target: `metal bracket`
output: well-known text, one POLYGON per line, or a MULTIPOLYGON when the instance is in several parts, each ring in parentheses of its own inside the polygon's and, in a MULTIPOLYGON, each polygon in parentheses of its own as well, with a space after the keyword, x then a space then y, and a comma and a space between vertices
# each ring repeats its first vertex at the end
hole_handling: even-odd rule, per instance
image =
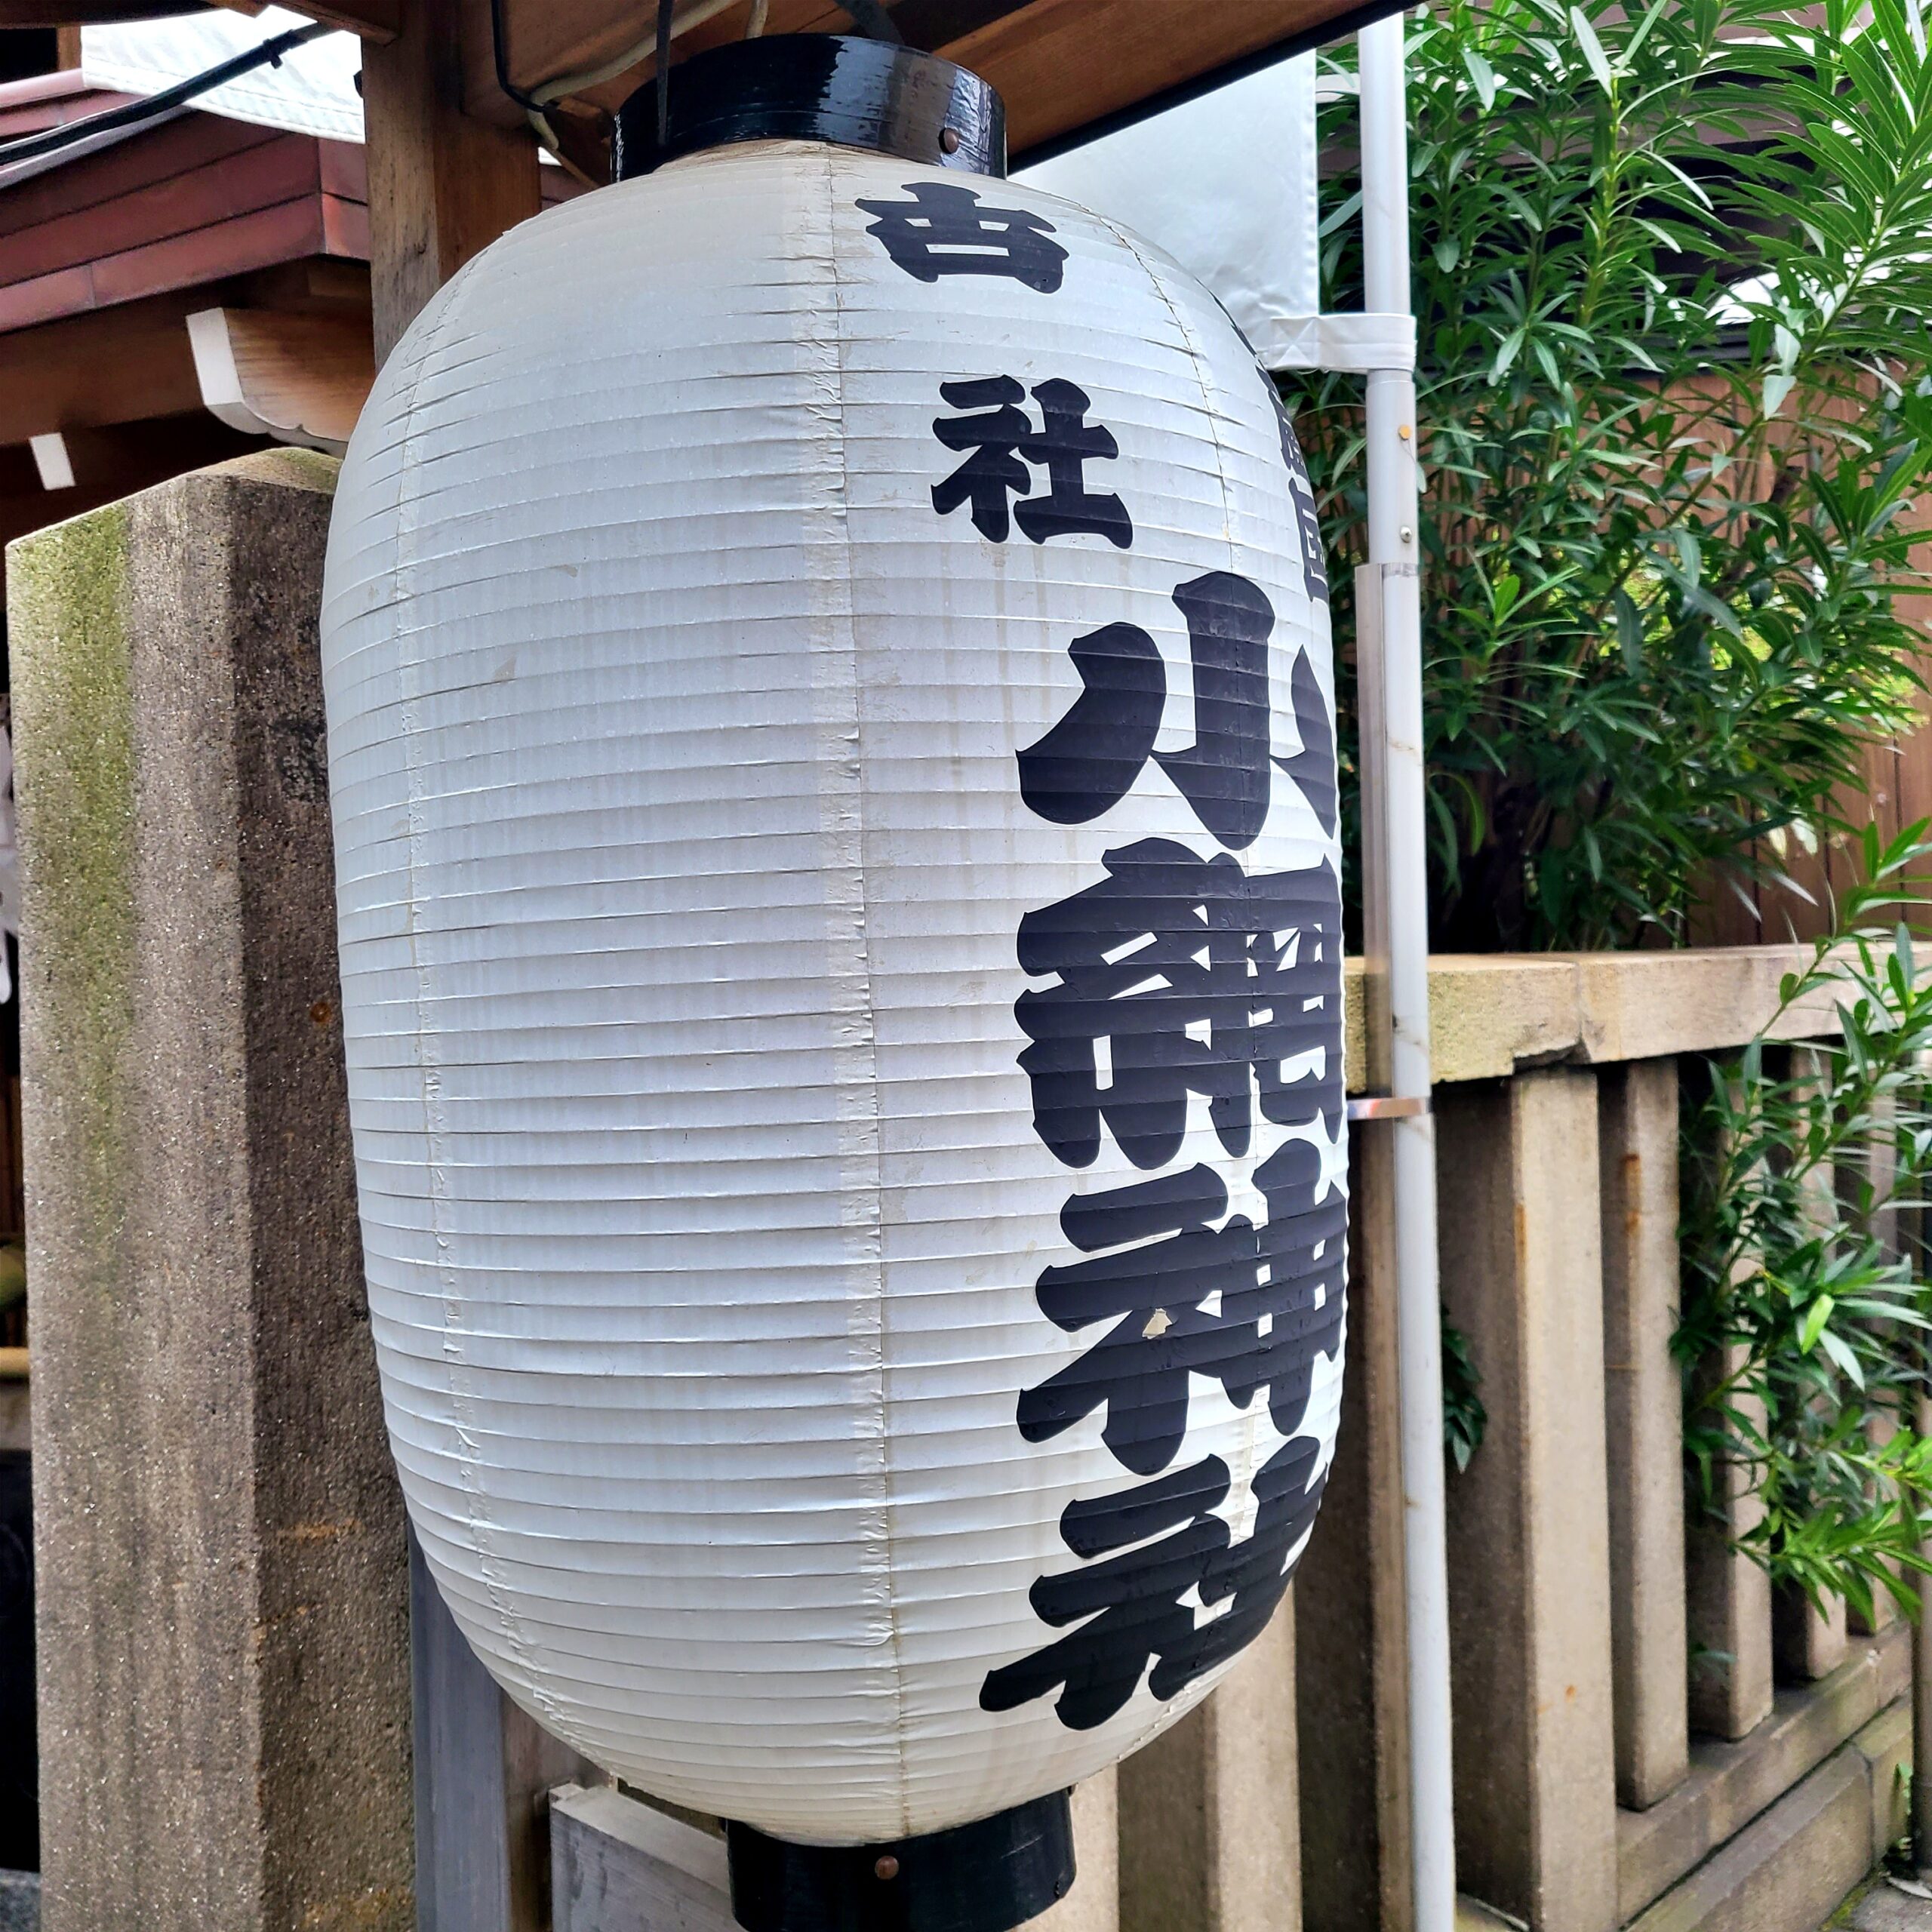
POLYGON ((1427 1096, 1367 1095, 1353 1097, 1346 1102, 1346 1115, 1349 1122, 1420 1117, 1429 1115, 1432 1110, 1431 1098, 1427 1096))

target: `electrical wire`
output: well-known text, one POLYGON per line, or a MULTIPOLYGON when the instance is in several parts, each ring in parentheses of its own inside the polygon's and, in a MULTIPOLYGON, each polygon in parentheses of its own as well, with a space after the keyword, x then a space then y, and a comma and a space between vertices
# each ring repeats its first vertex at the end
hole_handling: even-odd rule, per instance
POLYGON ((281 34, 217 66, 145 98, 0 145, 0 168, 55 152, 103 134, 137 128, 150 120, 162 118, 202 94, 264 65, 279 65, 281 57, 295 48, 337 29, 320 22, 281 34))

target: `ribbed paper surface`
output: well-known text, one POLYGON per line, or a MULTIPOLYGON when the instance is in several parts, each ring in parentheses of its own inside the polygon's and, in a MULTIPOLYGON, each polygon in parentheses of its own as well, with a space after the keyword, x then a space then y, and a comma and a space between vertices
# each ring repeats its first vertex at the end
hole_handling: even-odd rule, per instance
POLYGON ((1315 992, 1340 954, 1334 876, 1331 649, 1269 389, 1214 300, 1163 256, 1039 191, 842 149, 770 143, 720 151, 556 209, 503 238, 441 292, 383 370, 352 441, 336 500, 323 623, 350 1088, 371 1308, 394 1447, 417 1532, 460 1626, 509 1692, 558 1735, 648 1791, 808 1842, 888 1840, 985 1814, 1090 1775, 1173 1721, 1226 1667, 1214 1658, 1165 1697, 1150 1686, 1229 1601, 1203 1604, 1203 1549, 1240 1547, 1287 1464, 1301 1495, 1326 1466, 1339 1398, 1340 998, 1315 992), (1191 881, 1296 875, 1290 925, 1257 940, 1297 991, 1293 1063, 1226 1066, 1229 1041, 1283 1024, 1220 937, 1176 945, 1211 916, 1191 881), (1317 1229, 1300 1314, 1238 1320, 1233 1279, 1201 1272, 1269 1219, 1256 1165, 1286 1146, 1317 1229), (1146 1205, 1107 1223, 1152 1269, 1146 1306, 1069 1328, 1042 1309, 1081 1298, 1081 1203, 1161 1184, 1195 1201, 1190 1241, 1146 1205), (984 509, 934 498, 965 460, 942 386, 1003 379, 1035 441, 984 509), (1117 1034, 1054 972, 1022 968, 1023 931, 1036 951, 1084 948, 1117 1003, 1211 971, 1212 1017, 1117 1034), (1177 589, 1226 601, 1237 579, 1266 598, 1266 706, 1189 631, 1177 589), (894 210, 932 206, 924 183, 1039 218, 971 272, 894 210), (1146 841, 1167 841, 1154 933, 1106 937, 1069 906, 1146 841), (1041 384, 1073 384, 1118 453, 1086 460, 1055 499, 1041 384), (1114 625, 1153 640, 1152 670, 1125 630, 1094 647, 1112 725, 1081 740, 1075 643, 1114 625), (1131 528, 1026 531, 1019 510, 1111 497, 1131 528), (1107 1371, 1112 1400, 1056 1422, 1042 1388, 1081 1363, 1107 1371), (1011 1670, 1072 1635, 1071 1681, 1030 1695, 1011 1670), (1204 826, 1238 791, 1266 816, 1238 848, 1204 826), (1275 1391, 1244 1386, 1233 1335, 1266 1345, 1272 1322, 1275 1391), (1134 1038, 1152 1038, 1161 1101, 1130 1106, 1134 1038), (1095 1104, 1035 1121, 1076 1091, 1041 1059, 1088 1066, 1095 1104), (1063 726, 1073 767, 1021 756, 1063 726), (1137 946, 1180 961, 1122 986, 1137 946), (1252 1131, 1231 1152, 1235 1081, 1252 1131), (1247 746, 1232 780, 1210 752, 1247 746))

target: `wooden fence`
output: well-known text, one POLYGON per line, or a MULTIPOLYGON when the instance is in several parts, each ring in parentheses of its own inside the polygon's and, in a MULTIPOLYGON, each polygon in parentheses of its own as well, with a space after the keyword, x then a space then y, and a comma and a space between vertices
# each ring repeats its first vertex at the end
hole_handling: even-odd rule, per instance
MULTIPOLYGON (((17 545, 8 568, 27 922, 23 1001, 47 1932, 536 1931, 553 1906, 559 1932, 694 1932, 717 1903, 715 1839, 584 1781, 550 1814, 559 1756, 473 1667, 427 1669, 422 1606, 412 1709, 408 1555, 373 1389, 343 1104, 312 624, 327 516, 327 466, 274 458, 189 477, 17 545), (675 1898, 613 1917, 641 1859, 675 1898)), ((1774 1011, 1786 948, 1436 961, 1432 982, 1444 1300, 1481 1374, 1487 1437, 1449 1496, 1460 1867, 1464 1891, 1542 1932, 1814 1932, 1899 1826, 1907 1651, 1902 1629, 1853 1632, 1772 1601, 1760 1574, 1684 1517, 1679 1380, 1668 1349, 1677 1293, 1677 1091, 1683 1066, 1746 1039, 1774 1011)), ((1083 1875, 1048 1932, 1406 1932, 1403 1586, 1385 1146, 1373 1124, 1356 1133, 1349 1362, 1337 1465, 1291 1604, 1214 1699, 1075 1801, 1083 1875)), ((1824 1004, 1787 1017, 1794 1039, 1829 1027, 1824 1004)))

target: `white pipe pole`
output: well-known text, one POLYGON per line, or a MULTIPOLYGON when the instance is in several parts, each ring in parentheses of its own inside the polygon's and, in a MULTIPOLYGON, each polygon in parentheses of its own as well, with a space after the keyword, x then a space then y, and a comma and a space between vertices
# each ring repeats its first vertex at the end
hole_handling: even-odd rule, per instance
MULTIPOLYGON (((1366 411, 1369 598, 1358 600, 1379 632, 1367 657, 1380 663, 1381 744, 1364 747, 1364 776, 1379 786, 1377 844, 1364 868, 1371 961, 1386 972, 1386 1064, 1392 1096, 1423 1104, 1369 1129, 1392 1134, 1407 1633, 1414 1932, 1453 1932, 1456 1911, 1434 1124, 1426 1107, 1431 1086, 1428 1004, 1428 936, 1414 380, 1407 370, 1368 374, 1366 411)), ((1398 14, 1358 33, 1365 308, 1372 314, 1410 312, 1407 152, 1402 17, 1398 14)))

